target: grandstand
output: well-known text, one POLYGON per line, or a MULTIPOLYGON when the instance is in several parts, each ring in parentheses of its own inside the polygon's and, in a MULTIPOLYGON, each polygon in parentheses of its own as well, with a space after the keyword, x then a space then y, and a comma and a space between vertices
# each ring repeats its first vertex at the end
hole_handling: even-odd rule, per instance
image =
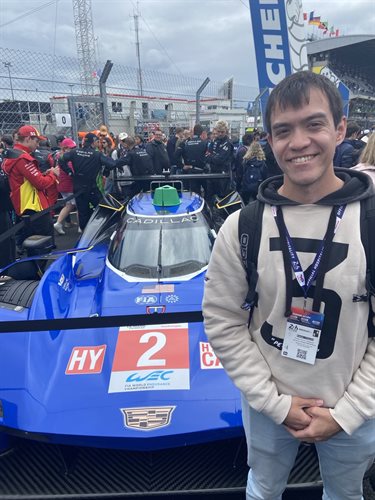
POLYGON ((369 129, 375 125, 375 35, 350 35, 312 41, 307 44, 307 49, 310 67, 327 67, 349 88, 350 92, 349 117, 357 121, 363 129, 369 129))

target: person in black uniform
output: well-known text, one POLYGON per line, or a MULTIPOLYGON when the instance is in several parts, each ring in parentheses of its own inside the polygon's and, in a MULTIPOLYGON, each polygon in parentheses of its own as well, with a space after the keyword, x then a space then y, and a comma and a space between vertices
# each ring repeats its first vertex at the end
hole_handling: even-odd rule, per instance
MULTIPOLYGON (((180 144, 177 148, 176 155, 177 168, 182 170, 183 174, 204 174, 207 170, 207 160, 206 156, 207 150, 207 132, 200 124, 196 124, 193 129, 193 136, 180 144)), ((206 190, 206 187, 203 181, 193 180, 187 183, 192 191, 200 194, 201 186, 206 190)))
POLYGON ((111 158, 106 156, 96 149, 99 139, 94 133, 87 133, 84 139, 84 143, 82 148, 77 148, 66 153, 59 158, 59 165, 67 174, 73 176, 73 189, 74 193, 85 190, 75 197, 79 218, 79 227, 83 231, 93 211, 93 207, 97 206, 101 197, 101 194, 97 185, 97 176, 102 173, 103 166, 110 170, 117 166, 116 161, 111 158), (69 163, 70 161, 73 169, 70 168, 69 163))
MULTIPOLYGON (((224 121, 218 121, 215 127, 216 137, 210 148, 207 158, 212 173, 221 173, 230 174, 233 160, 234 150, 233 146, 228 137, 228 124, 224 121)), ((208 193, 208 199, 216 195, 222 198, 230 192, 231 186, 231 179, 219 179, 217 180, 211 180, 207 183, 208 193)))
MULTIPOLYGON (((135 139, 130 136, 124 139, 124 144, 128 151, 124 157, 118 160, 117 165, 118 167, 129 166, 131 175, 136 176, 144 176, 152 175, 153 171, 153 163, 151 157, 145 149, 139 145, 136 145, 135 139)), ((150 185, 149 181, 137 180, 128 185, 124 186, 122 195, 131 197, 140 192, 141 191, 146 191, 149 189, 150 185)))

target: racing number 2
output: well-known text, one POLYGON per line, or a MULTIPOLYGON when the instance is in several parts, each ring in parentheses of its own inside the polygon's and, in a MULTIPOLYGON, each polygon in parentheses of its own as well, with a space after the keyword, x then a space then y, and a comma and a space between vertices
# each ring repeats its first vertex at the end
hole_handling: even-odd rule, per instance
POLYGON ((159 359, 151 359, 153 355, 159 352, 165 346, 167 341, 166 336, 164 333, 156 331, 152 331, 143 334, 139 339, 139 343, 146 344, 152 343, 153 339, 156 339, 156 343, 146 350, 139 358, 136 367, 155 366, 166 366, 166 359, 163 358, 159 359))

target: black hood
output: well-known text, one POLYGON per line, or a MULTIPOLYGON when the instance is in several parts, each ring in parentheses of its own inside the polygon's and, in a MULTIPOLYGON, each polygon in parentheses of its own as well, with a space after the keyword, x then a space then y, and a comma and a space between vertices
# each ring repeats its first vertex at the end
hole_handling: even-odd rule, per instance
MULTIPOLYGON (((344 181, 344 185, 338 190, 316 202, 319 205, 342 205, 367 198, 375 192, 374 186, 371 177, 364 173, 346 168, 335 168, 335 174, 344 181)), ((290 200, 278 194, 278 190, 283 183, 283 176, 276 176, 265 180, 260 186, 257 198, 261 201, 273 205, 299 205, 300 203, 290 200)))

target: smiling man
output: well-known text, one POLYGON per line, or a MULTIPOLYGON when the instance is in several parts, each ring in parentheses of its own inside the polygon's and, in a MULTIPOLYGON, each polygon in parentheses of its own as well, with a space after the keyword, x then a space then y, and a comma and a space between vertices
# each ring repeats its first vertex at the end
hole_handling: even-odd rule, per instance
POLYGON ((360 216, 367 200, 374 196, 370 178, 347 169, 334 170, 333 159, 336 146, 345 138, 346 121, 340 96, 335 86, 325 77, 309 72, 299 72, 286 78, 275 87, 268 102, 266 117, 268 139, 284 176, 270 178, 261 185, 257 201, 229 217, 220 230, 208 269, 203 308, 207 337, 228 374, 242 392, 244 429, 246 434, 250 469, 247 488, 247 500, 280 500, 301 441, 315 444, 319 455, 325 500, 362 500, 362 476, 375 458, 375 342, 369 317, 370 309, 366 278, 366 255, 361 239, 360 216), (254 224, 250 225, 249 212, 259 206, 261 230, 259 248, 256 258, 258 277, 256 288, 257 300, 249 323, 248 284, 245 268, 254 237, 254 224))

